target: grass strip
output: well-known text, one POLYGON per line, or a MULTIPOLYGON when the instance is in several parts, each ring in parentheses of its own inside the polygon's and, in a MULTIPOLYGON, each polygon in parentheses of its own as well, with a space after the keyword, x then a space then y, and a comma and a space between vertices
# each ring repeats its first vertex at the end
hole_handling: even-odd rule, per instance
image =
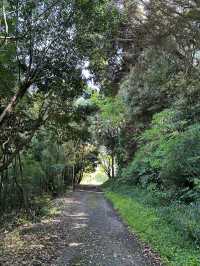
MULTIPOLYGON (((143 204, 138 200, 132 196, 127 196, 118 192, 106 190, 105 193, 106 197, 112 202, 114 207, 129 226, 131 230, 138 235, 140 239, 149 245, 154 250, 159 253, 164 264, 164 265, 183 266, 200 266, 200 252, 194 245, 191 241, 185 241, 184 236, 180 232, 176 230, 174 226, 170 224, 161 216, 157 212, 155 208, 147 206, 143 204)), ((134 195, 133 190, 131 195, 134 195)), ((135 195, 137 196, 137 192, 135 195)))

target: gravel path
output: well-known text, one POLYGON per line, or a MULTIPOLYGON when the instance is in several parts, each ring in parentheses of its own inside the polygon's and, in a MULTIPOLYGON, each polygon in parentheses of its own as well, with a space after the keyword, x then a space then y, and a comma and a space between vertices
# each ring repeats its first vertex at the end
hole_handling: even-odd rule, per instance
POLYGON ((137 266, 152 265, 161 265, 157 262, 154 259, 144 255, 144 247, 141 246, 135 236, 129 233, 126 226, 123 224, 110 205, 104 198, 102 192, 94 191, 83 191, 79 190, 69 197, 65 199, 65 208, 62 213, 63 219, 64 233, 63 238, 67 238, 68 246, 63 252, 63 254, 58 259, 56 264, 60 266, 67 265, 72 266, 79 265, 84 266, 88 265, 97 266, 129 266, 133 265, 137 266))

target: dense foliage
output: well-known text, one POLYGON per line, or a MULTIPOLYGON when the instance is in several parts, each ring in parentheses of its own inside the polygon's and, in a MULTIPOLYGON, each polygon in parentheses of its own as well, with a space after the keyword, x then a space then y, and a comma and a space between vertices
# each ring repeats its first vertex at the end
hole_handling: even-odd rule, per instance
POLYGON ((109 57, 114 57, 117 49, 112 49, 112 39, 117 30, 120 16, 117 7, 109 1, 47 1, 5 0, 1 2, 0 25, 0 212, 8 212, 13 209, 25 208, 29 213, 35 196, 49 193, 54 196, 63 191, 66 186, 80 182, 84 171, 93 171, 96 166, 97 156, 96 147, 89 142, 90 134, 88 130, 90 122, 88 118, 96 109, 90 104, 81 103, 80 99, 87 98, 88 79, 84 74, 85 68, 90 68, 91 73, 101 67, 101 63, 109 57))
MULTIPOLYGON (((124 10, 126 17, 122 20, 118 34, 115 40, 120 50, 119 55, 119 64, 121 68, 116 75, 118 90, 110 83, 110 94, 114 98, 111 102, 112 108, 116 110, 110 116, 110 121, 113 120, 113 116, 119 109, 120 115, 115 116, 123 118, 113 139, 118 139, 114 143, 115 155, 119 178, 121 182, 139 185, 145 188, 153 184, 162 191, 170 191, 172 199, 177 198, 190 202, 199 198, 199 128, 199 47, 200 43, 199 34, 199 21, 198 16, 199 4, 195 1, 160 1, 128 1, 124 2, 124 10), (122 109, 115 103, 117 98, 122 102, 122 109)), ((104 101, 101 108, 101 117, 105 117, 104 112, 108 115, 111 109, 106 108, 108 102, 104 101)), ((104 145, 106 146, 109 138, 107 136, 104 145)), ((105 87, 105 94, 108 95, 108 89, 105 87)), ((108 126, 112 126, 111 121, 108 126)))
POLYGON ((198 219, 200 194, 200 175, 199 160, 200 156, 199 149, 200 137, 199 102, 200 98, 199 81, 199 52, 200 42, 199 19, 199 1, 157 1, 151 0, 149 1, 123 1, 126 16, 122 22, 117 36, 115 40, 119 48, 119 61, 120 67, 115 77, 116 84, 110 86, 110 91, 105 87, 105 94, 120 99, 123 103, 123 122, 115 138, 121 140, 115 143, 117 171, 116 179, 113 183, 115 187, 109 185, 115 191, 108 194, 110 198, 130 225, 139 232, 144 240, 149 241, 173 265, 199 265, 198 249, 199 245, 199 233, 198 219), (183 236, 186 242, 183 247, 178 246, 183 236), (164 240, 167 244, 162 248, 164 240), (193 247, 196 251, 193 254, 193 247))
POLYGON ((109 179, 116 180, 118 185, 125 184, 150 194, 156 193, 156 199, 152 197, 158 205, 165 204, 166 217, 170 217, 168 222, 174 224, 177 217, 175 210, 179 213, 179 224, 189 239, 199 246, 199 230, 195 214, 199 205, 200 195, 200 65, 200 5, 198 1, 170 0, 155 0, 143 1, 135 0, 107 1, 70 0, 50 1, 3 0, 1 5, 0 22, 0 205, 0 213, 23 208, 30 212, 37 196, 48 193, 55 196, 67 187, 81 182, 85 172, 93 172, 99 163, 109 179), (192 220, 192 225, 187 221, 187 214, 192 220))

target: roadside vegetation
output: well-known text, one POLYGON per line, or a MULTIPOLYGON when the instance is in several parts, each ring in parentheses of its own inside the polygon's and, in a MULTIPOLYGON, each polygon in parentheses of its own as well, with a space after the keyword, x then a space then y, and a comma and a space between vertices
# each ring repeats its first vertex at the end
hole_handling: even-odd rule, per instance
MULTIPOLYGON (((34 220, 40 213, 39 209, 43 208, 42 197, 54 198, 65 192, 67 188, 81 182, 84 173, 91 173, 96 169, 98 158, 98 148, 91 142, 90 121, 88 117, 93 115, 96 111, 96 107, 89 102, 92 92, 90 78, 85 72, 93 77, 96 69, 100 64, 101 58, 107 58, 111 40, 116 31, 120 15, 115 4, 108 1, 99 1, 99 3, 87 1, 53 1, 31 1, 21 0, 15 1, 5 0, 0 3, 0 19, 1 23, 0 36, 0 226, 7 216, 16 216, 20 213, 34 220)), ((109 56, 115 55, 115 50, 109 50, 109 56)))
POLYGON ((200 42, 199 21, 199 5, 195 0, 187 4, 183 1, 153 1, 145 2, 127 1, 125 22, 120 33, 119 41, 124 52, 122 55, 123 61, 121 76, 112 91, 115 101, 101 101, 99 114, 101 123, 113 137, 111 138, 104 134, 104 144, 109 152, 112 147, 116 165, 115 178, 110 178, 107 195, 133 230, 146 242, 162 255, 163 261, 173 265, 199 265, 199 237, 200 171, 199 163, 200 153, 200 137, 199 102, 200 98, 199 83, 199 52, 200 42), (122 103, 115 105, 116 100, 122 103), (105 110, 110 116, 104 114, 105 110))
POLYGON ((123 219, 128 225, 131 231, 138 236, 141 241, 146 245, 147 245, 155 252, 161 256, 161 262, 165 265, 173 265, 182 266, 186 265, 197 266, 200 262, 199 247, 198 249, 199 239, 199 204, 194 204, 188 205, 177 202, 172 203, 169 199, 167 200, 166 194, 159 191, 152 187, 147 190, 131 187, 126 185, 122 186, 118 184, 107 184, 104 188, 106 197, 112 202, 114 207, 123 219))

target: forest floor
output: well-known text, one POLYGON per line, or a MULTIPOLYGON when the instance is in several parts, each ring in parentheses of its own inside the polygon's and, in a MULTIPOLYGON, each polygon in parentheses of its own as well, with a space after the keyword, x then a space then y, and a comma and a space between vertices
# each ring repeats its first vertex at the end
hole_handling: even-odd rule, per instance
POLYGON ((54 204, 61 211, 49 219, 44 219, 39 223, 23 225, 9 232, 6 231, 0 234, 0 265, 29 265, 33 266, 46 265, 63 265, 76 266, 80 265, 105 266, 129 266, 133 265, 137 266, 160 265, 159 259, 153 254, 149 248, 139 242, 136 236, 130 233, 126 225, 124 225, 110 204, 104 197, 103 193, 97 189, 85 190, 80 188, 73 193, 68 193, 66 197, 56 199, 54 204))

